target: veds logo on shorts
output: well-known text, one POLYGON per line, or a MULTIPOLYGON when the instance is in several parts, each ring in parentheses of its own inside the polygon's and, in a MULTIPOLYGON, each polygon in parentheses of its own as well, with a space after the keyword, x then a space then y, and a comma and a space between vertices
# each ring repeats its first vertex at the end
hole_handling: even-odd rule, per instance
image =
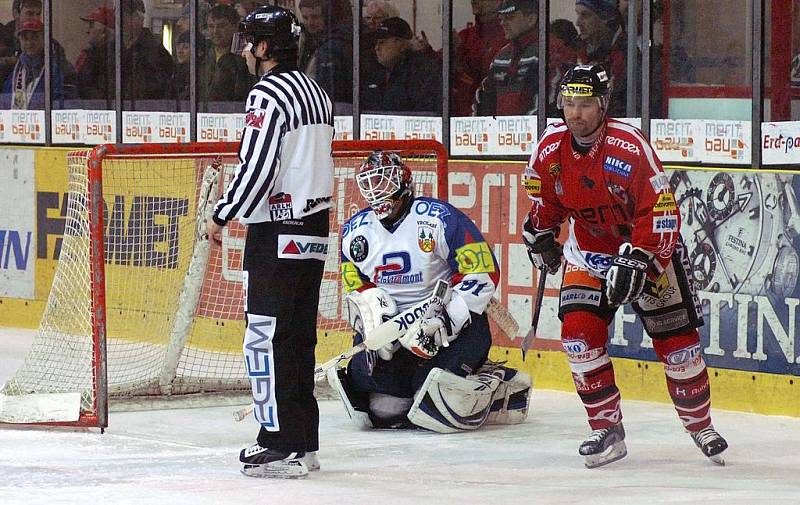
POLYGON ((313 259, 325 261, 328 250, 328 246, 327 237, 320 237, 296 235, 278 235, 278 258, 285 259, 313 259))

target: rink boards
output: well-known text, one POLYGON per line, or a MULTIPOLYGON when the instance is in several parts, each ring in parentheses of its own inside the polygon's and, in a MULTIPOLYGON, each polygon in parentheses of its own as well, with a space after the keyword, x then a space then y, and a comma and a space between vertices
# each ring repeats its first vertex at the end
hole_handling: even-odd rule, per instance
MULTIPOLYGON (((800 339, 797 335, 797 307, 800 303, 799 206, 800 177, 790 172, 673 167, 668 170, 683 220, 682 232, 696 276, 706 324, 701 330, 704 355, 710 367, 715 407, 739 410, 800 416, 800 395, 796 395, 796 379, 800 372, 800 339)), ((522 162, 450 161, 450 201, 472 218, 493 248, 502 268, 499 296, 522 326, 516 340, 496 337, 492 357, 506 359, 532 373, 539 387, 568 390, 573 388, 565 358, 560 351, 557 313, 559 276, 548 279, 540 332, 526 363, 522 363, 517 347, 530 322, 532 290, 536 280, 518 231, 529 204, 521 187, 522 162)), ((50 288, 62 241, 66 189, 65 148, 0 148, 2 184, 0 188, 0 326, 36 327, 50 288)), ((610 331, 610 352, 616 359, 617 374, 626 398, 667 401, 662 369, 640 324, 629 309, 618 314, 610 331)), ((346 336, 338 335, 320 339, 320 361, 339 353, 348 344, 346 336)))

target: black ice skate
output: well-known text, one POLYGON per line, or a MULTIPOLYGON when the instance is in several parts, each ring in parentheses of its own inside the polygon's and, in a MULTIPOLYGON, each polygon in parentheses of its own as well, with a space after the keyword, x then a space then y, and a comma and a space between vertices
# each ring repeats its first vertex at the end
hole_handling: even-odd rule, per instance
POLYGON ((721 453, 727 449, 728 445, 725 439, 714 429, 713 425, 709 425, 708 427, 694 432, 690 432, 690 435, 697 446, 703 453, 707 457, 716 464, 724 466, 725 462, 721 453))
POLYGON ((624 442, 625 432, 621 422, 606 429, 593 430, 588 439, 581 444, 579 448, 579 453, 585 457, 585 466, 588 468, 595 468, 618 460, 626 456, 627 452, 626 446, 624 442))
POLYGON ((277 451, 255 444, 240 451, 240 460, 243 464, 242 473, 250 477, 273 478, 302 478, 307 477, 309 469, 303 459, 305 453, 297 452, 277 451))

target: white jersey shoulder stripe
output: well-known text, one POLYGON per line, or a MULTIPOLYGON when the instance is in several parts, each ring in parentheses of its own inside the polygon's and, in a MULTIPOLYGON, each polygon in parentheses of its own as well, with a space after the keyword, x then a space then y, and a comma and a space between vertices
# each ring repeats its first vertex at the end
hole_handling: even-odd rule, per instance
POLYGON ((532 158, 538 157, 539 151, 539 147, 546 143, 549 138, 557 134, 560 134, 568 129, 566 123, 558 123, 550 125, 546 128, 541 137, 532 156, 532 158))
POLYGON ((655 154, 650 143, 646 140, 638 129, 623 122, 613 120, 609 122, 609 127, 623 131, 633 136, 637 139, 645 154, 654 175, 662 172, 659 168, 658 164, 655 161, 655 154))

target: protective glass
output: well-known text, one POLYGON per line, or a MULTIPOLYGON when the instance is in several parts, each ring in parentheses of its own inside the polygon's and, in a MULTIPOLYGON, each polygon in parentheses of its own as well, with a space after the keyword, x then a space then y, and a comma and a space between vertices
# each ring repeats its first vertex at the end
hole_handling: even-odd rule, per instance
POLYGON ((255 39, 254 35, 243 32, 236 32, 233 36, 231 46, 231 53, 238 55, 241 55, 246 48, 248 44, 253 44, 255 39))

